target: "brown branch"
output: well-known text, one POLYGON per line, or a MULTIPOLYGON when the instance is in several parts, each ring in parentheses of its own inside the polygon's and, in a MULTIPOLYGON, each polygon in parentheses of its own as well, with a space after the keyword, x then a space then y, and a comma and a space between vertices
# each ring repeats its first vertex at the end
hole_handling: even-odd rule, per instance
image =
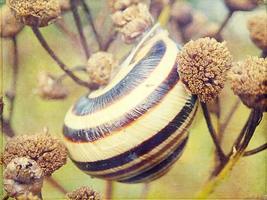
POLYGON ((77 9, 76 0, 71 0, 70 3, 71 5, 71 9, 76 26, 80 37, 81 43, 85 53, 86 57, 86 59, 88 59, 90 55, 89 49, 83 30, 81 20, 77 9))
POLYGON ((102 49, 102 50, 107 51, 110 46, 115 39, 116 39, 118 32, 116 31, 117 32, 113 32, 109 37, 107 41, 103 44, 102 49))
POLYGON ((222 124, 220 128, 219 135, 223 135, 223 134, 225 130, 229 124, 230 120, 231 120, 234 113, 236 111, 240 104, 240 100, 238 99, 232 107, 229 112, 226 118, 226 119, 223 124, 222 124))
POLYGON ((46 179, 48 183, 52 185, 52 186, 56 188, 65 195, 66 193, 67 195, 67 190, 54 179, 51 177, 47 177, 46 179))
POLYGON ((214 35, 214 38, 217 40, 219 40, 219 37, 222 31, 229 21, 229 20, 232 16, 234 12, 235 11, 229 11, 226 17, 217 31, 214 35))
POLYGON ((243 156, 250 156, 258 153, 267 149, 267 143, 264 144, 254 149, 246 151, 246 153, 245 151, 243 156))
POLYGON ((90 88, 90 84, 87 82, 80 79, 76 76, 73 73, 56 55, 52 49, 50 47, 37 27, 32 27, 32 29, 35 35, 39 41, 42 46, 53 59, 66 74, 74 81, 78 84, 87 88, 90 88))
POLYGON ((149 188, 150 184, 149 186, 149 183, 144 183, 143 186, 141 194, 140 199, 147 199, 149 188))
POLYGON ((107 180, 106 183, 105 200, 111 200, 112 199, 113 189, 113 182, 109 180, 107 180))
POLYGON ((220 145, 218 140, 217 135, 211 121, 210 113, 209 112, 206 104, 202 102, 201 101, 201 105, 203 112, 207 125, 209 131, 211 136, 216 149, 217 154, 219 159, 221 163, 224 163, 226 160, 227 159, 220 145))
POLYGON ((100 36, 97 31, 93 20, 89 6, 86 4, 85 0, 81 0, 81 2, 82 6, 87 18, 89 24, 92 29, 93 32, 97 42, 100 50, 103 50, 102 43, 100 36))

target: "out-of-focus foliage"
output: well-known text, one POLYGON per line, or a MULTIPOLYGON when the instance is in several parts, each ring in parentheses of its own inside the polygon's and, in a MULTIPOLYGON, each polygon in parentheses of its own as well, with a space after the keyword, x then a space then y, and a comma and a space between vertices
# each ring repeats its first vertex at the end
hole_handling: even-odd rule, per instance
MULTIPOLYGON (((64 116, 69 108, 86 90, 78 86, 68 79, 64 81, 69 89, 70 94, 68 98, 62 101, 49 101, 43 100, 36 94, 37 80, 38 73, 43 70, 58 74, 62 73, 41 47, 29 28, 25 28, 18 38, 19 56, 19 74, 17 94, 12 125, 19 134, 32 134, 38 132, 44 127, 48 127, 51 134, 62 137, 62 127, 64 116)), ((151 183, 148 198, 163 199, 191 199, 206 181, 213 167, 214 161, 214 147, 199 108, 199 112, 190 129, 191 135, 184 153, 181 158, 167 175, 151 183)), ((230 175, 217 189, 210 197, 216 199, 222 198, 237 199, 249 198, 254 199, 267 195, 267 151, 241 159, 230 175)), ((250 12, 236 12, 223 32, 224 38, 235 60, 243 59, 248 55, 259 55, 260 51, 250 41, 246 23, 248 17, 258 10, 250 12)), ((73 190, 83 185, 87 185, 93 188, 101 194, 105 192, 105 181, 91 178, 76 168, 69 159, 67 164, 60 170, 54 173, 53 177, 69 191, 73 190)), ((42 31, 53 48, 64 61, 70 65, 76 65, 84 63, 79 47, 73 49, 71 41, 52 25, 42 29, 42 31)), ((189 0, 194 8, 203 12, 212 21, 220 24, 227 12, 222 0, 207 0, 203 1, 189 0)), ((245 106, 240 105, 225 133, 224 148, 228 150, 248 116, 249 111, 245 106)), ((1 46, 0 50, 2 70, 0 72, 2 78, 1 87, 4 91, 9 88, 11 72, 12 56, 10 52, 11 42, 7 40, 1 40, 1 46)), ((142 189, 142 184, 131 185, 115 183, 114 194, 114 199, 139 199, 142 189)), ((252 140, 249 149, 258 146, 267 141, 267 119, 265 115, 252 140)), ((222 94, 222 120, 224 119, 228 111, 237 98, 227 85, 222 94)), ((43 199, 63 199, 64 195, 45 181, 43 191, 43 199)), ((107 13, 100 12, 105 1, 88 0, 95 18, 107 13)), ((119 59, 124 52, 124 48, 128 51, 129 47, 116 46, 116 42, 110 47, 110 52, 114 52, 119 59)), ((105 37, 109 31, 109 21, 99 28, 99 32, 105 37)), ((69 23, 69 28, 75 31, 71 14, 67 14, 63 17, 69 23)), ((95 52, 95 42, 92 36, 89 47, 95 52)), ((0 141, 2 150, 5 143, 5 138, 1 134, 0 141)), ((90 35, 89 29, 84 21, 86 34, 90 35)), ((3 111, 7 112, 8 104, 3 111)), ((1 189, 0 196, 4 196, 1 189)))

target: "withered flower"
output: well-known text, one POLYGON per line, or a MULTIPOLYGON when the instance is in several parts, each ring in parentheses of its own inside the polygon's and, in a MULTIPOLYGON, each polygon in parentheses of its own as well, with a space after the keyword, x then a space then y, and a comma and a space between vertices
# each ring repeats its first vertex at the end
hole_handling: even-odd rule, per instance
POLYGON ((252 10, 257 7, 260 2, 259 0, 224 0, 225 4, 231 12, 232 11, 248 11, 252 10))
POLYGON ((128 7, 133 4, 135 4, 141 1, 142 0, 109 0, 109 7, 110 7, 112 12, 113 12, 126 9, 128 7))
POLYGON ((189 24, 193 21, 193 17, 192 13, 193 13, 192 7, 188 4, 182 1, 176 1, 172 7, 171 14, 172 19, 175 20, 180 27, 183 27, 189 24))
POLYGON ((89 59, 87 65, 87 71, 89 75, 90 82, 91 84, 96 86, 97 87, 105 85, 108 83, 113 69, 116 65, 116 62, 113 55, 111 53, 105 52, 96 52, 98 53, 94 53, 89 59))
POLYGON ((222 89, 224 87, 224 83, 226 79, 226 72, 230 69, 232 62, 232 57, 226 46, 226 42, 220 43, 214 39, 208 38, 201 38, 197 40, 188 42, 183 48, 182 51, 178 54, 177 61, 179 65, 178 68, 178 72, 181 77, 182 82, 185 84, 186 88, 190 90, 192 94, 198 95, 200 101, 207 102, 212 100, 217 97, 219 93, 222 89))
POLYGON ((24 135, 15 137, 9 140, 6 145, 4 151, 3 157, 4 165, 7 166, 10 161, 15 158, 22 157, 26 157, 31 159, 37 162, 38 166, 42 169, 45 176, 48 176, 65 164, 67 160, 67 151, 65 147, 62 142, 48 134, 37 134, 35 135, 24 135))
POLYGON ((3 5, 0 9, 0 14, 1 12, 0 19, 0 37, 6 38, 10 38, 16 36, 22 29, 24 25, 22 24, 18 21, 17 20, 13 14, 10 9, 7 5, 3 5))
POLYGON ((43 172, 42 170, 34 160, 25 157, 21 157, 19 158, 15 158, 10 161, 7 165, 5 170, 3 174, 4 178, 3 182, 5 191, 7 192, 9 196, 13 197, 17 197, 25 195, 31 193, 34 195, 38 195, 41 191, 43 183, 43 172))
POLYGON ((30 26, 43 27, 48 25, 60 15, 60 8, 59 1, 57 0, 7 0, 8 4, 10 8, 14 11, 16 17, 23 23, 30 26))
POLYGON ((251 17, 248 21, 248 23, 247 25, 250 33, 250 37, 253 42, 261 49, 265 51, 267 51, 267 15, 266 13, 262 13, 251 17))
POLYGON ((38 77, 38 94, 44 99, 51 99, 55 100, 62 99, 66 98, 68 95, 68 89, 64 86, 60 80, 58 80, 52 75, 45 72, 41 72, 38 77))
POLYGON ((112 19, 118 30, 122 35, 125 42, 128 43, 134 42, 137 37, 138 37, 149 28, 152 24, 152 17, 146 5, 142 3, 138 3, 140 4, 132 5, 124 10, 115 12, 112 16, 112 19))
POLYGON ((262 110, 266 112, 267 110, 267 101, 266 97, 267 93, 267 58, 249 57, 242 62, 236 63, 232 69, 229 74, 231 81, 232 88, 235 94, 239 96, 243 103, 250 108, 257 108, 262 110))
POLYGON ((82 187, 81 187, 69 193, 67 193, 67 195, 68 199, 73 200, 99 200, 101 199, 99 193, 96 192, 90 188, 88 187, 84 186, 82 187))

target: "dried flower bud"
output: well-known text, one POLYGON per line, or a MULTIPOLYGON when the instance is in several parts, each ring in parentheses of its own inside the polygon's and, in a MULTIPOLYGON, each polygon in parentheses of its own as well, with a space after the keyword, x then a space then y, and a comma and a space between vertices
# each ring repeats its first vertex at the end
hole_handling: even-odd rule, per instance
POLYGON ((172 19, 173 19, 177 22, 180 27, 183 27, 189 24, 193 21, 192 9, 190 5, 184 2, 179 1, 175 1, 177 2, 173 5, 171 12, 172 19))
POLYGON ((87 71, 88 71, 91 84, 96 85, 96 87, 104 85, 106 85, 110 79, 111 73, 116 64, 116 62, 113 55, 111 53, 103 52, 98 52, 94 54, 89 58, 87 66, 87 71))
POLYGON ((260 1, 258 0, 224 0, 225 4, 231 12, 232 11, 248 11, 252 10, 257 7, 260 1))
POLYGON ((8 0, 9 7, 14 11, 16 17, 23 23, 30 26, 36 26, 41 27, 46 26, 52 21, 56 19, 60 14, 60 8, 59 1, 57 0, 8 0))
POLYGON ((118 11, 122 10, 121 11, 132 5, 137 3, 141 1, 139 0, 109 0, 109 5, 112 11, 113 12, 118 11))
POLYGON ((65 164, 67 159, 67 151, 65 147, 62 142, 55 138, 47 134, 38 134, 34 135, 24 135, 15 137, 9 140, 4 150, 4 164, 6 165, 13 159, 19 157, 26 157, 35 160, 39 166, 43 171, 45 176, 48 176, 65 164))
POLYGON ((38 195, 41 191, 41 190, 43 183, 43 172, 42 170, 34 160, 24 157, 20 157, 22 158, 15 158, 10 161, 7 165, 3 175, 4 177, 4 188, 8 194, 8 195, 12 197, 16 197, 20 196, 24 194, 31 193, 35 195, 38 195))
POLYGON ((90 188, 85 186, 81 187, 72 192, 68 193, 67 196, 70 200, 99 200, 101 199, 99 193, 96 192, 90 188))
POLYGON ((152 25, 152 17, 149 12, 147 6, 144 4, 140 3, 136 5, 133 5, 129 7, 123 11, 118 11, 114 13, 112 17, 114 24, 118 26, 118 30, 121 34, 122 32, 123 40, 127 43, 131 43, 152 25))
POLYGON ((23 26, 24 25, 17 21, 17 20, 13 14, 8 6, 4 5, 0 8, 0 14, 1 12, 0 19, 0 37, 8 38, 9 37, 13 37, 19 33, 22 30, 23 26))
POLYGON ((267 111, 267 101, 266 97, 267 91, 267 58, 249 57, 242 62, 237 63, 232 69, 229 74, 231 80, 232 88, 235 94, 239 96, 244 104, 251 108, 257 108, 267 111))
POLYGON ((253 42, 261 49, 265 51, 267 51, 267 14, 265 13, 261 13, 263 14, 259 14, 250 18, 248 22, 248 28, 250 33, 250 37, 253 42))
POLYGON ((226 46, 225 42, 221 43, 217 42, 215 39, 205 38, 200 38, 199 40, 193 41, 188 42, 183 48, 183 49, 178 55, 177 61, 179 65, 178 70, 182 81, 189 90, 194 94, 198 95, 201 101, 207 102, 217 97, 219 93, 222 89, 224 87, 224 83, 226 79, 226 73, 228 69, 230 69, 232 62, 232 58, 226 46))
POLYGON ((63 85, 61 81, 55 79, 57 78, 45 72, 41 72, 38 77, 38 93, 42 98, 47 99, 51 99, 55 100, 62 99, 66 98, 68 96, 68 92, 67 88, 63 85))

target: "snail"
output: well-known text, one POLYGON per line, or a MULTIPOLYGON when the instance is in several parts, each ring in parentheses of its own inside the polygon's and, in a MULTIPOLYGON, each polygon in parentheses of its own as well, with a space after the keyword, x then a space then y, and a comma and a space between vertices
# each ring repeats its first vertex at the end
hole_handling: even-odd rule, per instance
POLYGON ((173 40, 169 38, 168 33, 159 27, 159 25, 155 25, 143 38, 122 64, 121 70, 116 75, 112 81, 106 86, 82 97, 70 108, 65 117, 63 130, 65 143, 69 151, 72 161, 83 171, 93 177, 127 183, 149 182, 160 177, 166 173, 181 155, 184 149, 188 139, 188 133, 187 129, 194 117, 197 109, 196 96, 188 93, 181 82, 177 70, 177 54, 179 51, 179 47, 173 40))

